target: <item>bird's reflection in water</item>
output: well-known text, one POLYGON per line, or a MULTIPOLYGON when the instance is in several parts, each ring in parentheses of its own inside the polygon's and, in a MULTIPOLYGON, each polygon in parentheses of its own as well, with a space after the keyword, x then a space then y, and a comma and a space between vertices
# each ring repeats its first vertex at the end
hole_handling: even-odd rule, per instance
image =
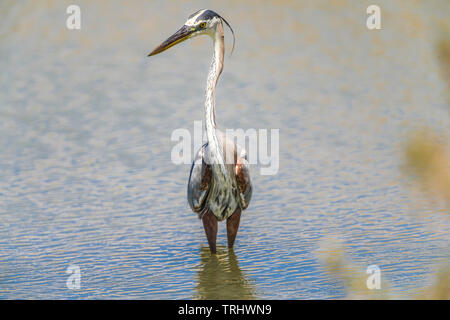
POLYGON ((202 246, 200 252, 201 260, 197 277, 196 295, 195 299, 221 300, 250 299, 256 299, 256 291, 252 282, 239 267, 236 255, 232 249, 222 246, 217 246, 217 254, 211 255, 210 251, 208 246, 202 246))

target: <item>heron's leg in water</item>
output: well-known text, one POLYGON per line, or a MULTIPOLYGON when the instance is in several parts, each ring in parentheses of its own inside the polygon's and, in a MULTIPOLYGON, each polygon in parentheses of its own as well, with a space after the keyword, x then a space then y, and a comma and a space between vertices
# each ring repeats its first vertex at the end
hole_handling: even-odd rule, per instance
POLYGON ((227 220, 227 231, 228 247, 231 248, 233 247, 236 236, 239 228, 241 213, 241 209, 239 208, 235 210, 235 211, 227 220))
POLYGON ((216 242, 218 226, 218 221, 214 214, 210 211, 208 211, 203 215, 202 220, 203 224, 206 235, 209 245, 211 253, 214 254, 216 253, 216 242))

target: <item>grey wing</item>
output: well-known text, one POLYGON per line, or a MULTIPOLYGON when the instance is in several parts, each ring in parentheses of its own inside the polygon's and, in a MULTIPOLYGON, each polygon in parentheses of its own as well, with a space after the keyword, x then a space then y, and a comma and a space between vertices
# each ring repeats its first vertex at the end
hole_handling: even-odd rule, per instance
POLYGON ((199 213, 200 216, 205 208, 206 201, 210 187, 211 183, 211 166, 205 163, 206 150, 208 143, 206 143, 200 149, 197 153, 192 165, 188 185, 188 190, 187 195, 188 201, 190 206, 193 211, 199 213))
POLYGON ((250 202, 252 194, 252 185, 250 176, 248 160, 244 149, 240 149, 240 155, 237 159, 236 167, 235 171, 237 184, 239 189, 240 203, 242 210, 245 210, 248 206, 250 202))

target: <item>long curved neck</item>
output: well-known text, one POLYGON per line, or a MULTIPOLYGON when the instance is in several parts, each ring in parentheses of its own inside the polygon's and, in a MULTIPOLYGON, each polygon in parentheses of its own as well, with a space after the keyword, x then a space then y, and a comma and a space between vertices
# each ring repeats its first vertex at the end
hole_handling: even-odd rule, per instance
POLYGON ((215 32, 213 36, 214 46, 214 53, 209 72, 207 82, 206 92, 205 111, 205 120, 207 136, 209 142, 214 144, 217 140, 215 130, 216 126, 215 111, 215 90, 218 79, 221 73, 223 68, 224 52, 224 32, 223 28, 222 23, 218 23, 215 32))

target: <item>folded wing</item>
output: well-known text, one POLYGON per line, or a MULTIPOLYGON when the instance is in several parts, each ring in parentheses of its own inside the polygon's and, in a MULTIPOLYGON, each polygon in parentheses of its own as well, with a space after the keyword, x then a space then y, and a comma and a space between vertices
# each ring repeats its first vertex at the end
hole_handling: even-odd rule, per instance
POLYGON ((202 214, 205 207, 207 197, 210 189, 212 173, 210 165, 206 164, 205 160, 206 150, 208 144, 206 143, 199 150, 194 160, 191 168, 189 180, 188 185, 188 201, 190 206, 192 210, 200 215, 202 214))

